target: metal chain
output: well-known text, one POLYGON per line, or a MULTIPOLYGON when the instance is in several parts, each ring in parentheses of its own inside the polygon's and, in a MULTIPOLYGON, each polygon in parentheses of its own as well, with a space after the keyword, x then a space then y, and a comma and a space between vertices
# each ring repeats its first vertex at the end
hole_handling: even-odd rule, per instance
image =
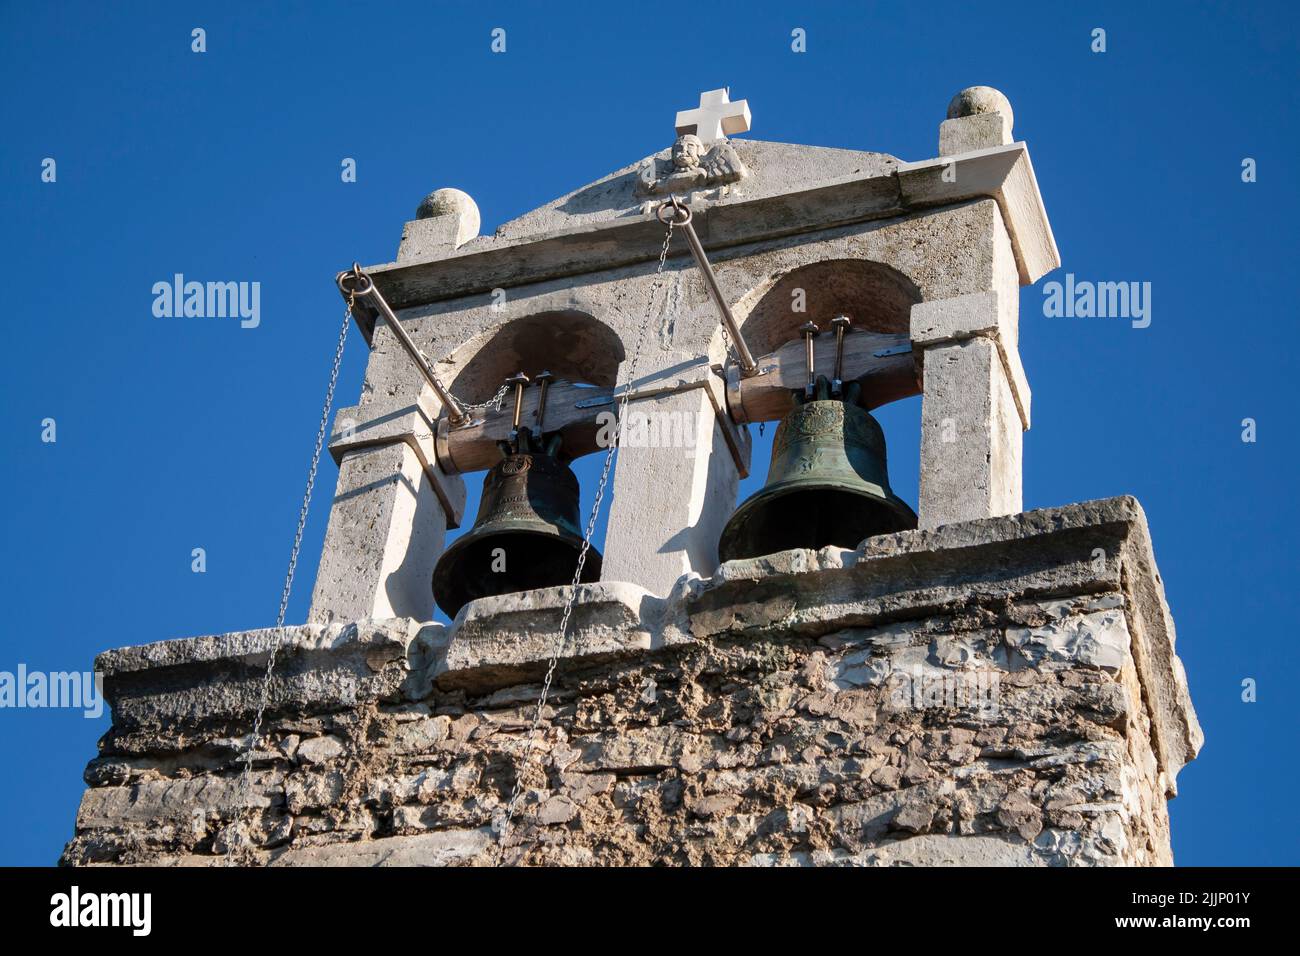
POLYGON ((735 349, 725 323, 720 323, 719 328, 724 344, 724 361, 730 361, 734 359, 739 365, 739 352, 735 349))
POLYGON ((478 403, 469 403, 457 396, 452 395, 460 404, 464 410, 477 410, 495 406, 498 411, 500 411, 503 397, 507 394, 510 389, 509 384, 503 384, 493 396, 484 402, 478 403))
MULTIPOLYGON (((501 410, 502 399, 509 391, 511 386, 507 384, 502 384, 494 395, 485 401, 478 403, 470 403, 458 396, 452 395, 461 406, 463 410, 468 411, 484 409, 490 407, 495 407, 497 411, 501 410)), ((431 368, 434 363, 429 360, 423 350, 416 348, 419 355, 431 368)))
MULTIPOLYGON (((349 297, 335 351, 314 448, 290 556, 275 625, 276 630, 262 682, 259 702, 244 759, 244 765, 236 802, 236 808, 241 806, 250 789, 253 757, 259 740, 278 651, 284 638, 283 628, 308 515, 320 458, 323 450, 347 337, 352 318, 353 299, 349 297)), ((227 861, 233 863, 233 854, 227 849, 227 861)))
POLYGON ((594 500, 585 531, 571 587, 561 615, 558 645, 549 658, 541 691, 526 739, 527 743, 507 806, 506 816, 498 840, 497 866, 503 862, 508 836, 523 788, 524 773, 531 755, 533 741, 541 721, 559 659, 567 645, 567 629, 576 600, 581 577, 616 452, 620 444, 626 421, 626 411, 630 398, 644 339, 654 312, 654 295, 659 287, 673 233, 673 224, 670 220, 659 256, 654 283, 650 291, 650 303, 640 326, 617 412, 618 427, 606 453, 594 500))

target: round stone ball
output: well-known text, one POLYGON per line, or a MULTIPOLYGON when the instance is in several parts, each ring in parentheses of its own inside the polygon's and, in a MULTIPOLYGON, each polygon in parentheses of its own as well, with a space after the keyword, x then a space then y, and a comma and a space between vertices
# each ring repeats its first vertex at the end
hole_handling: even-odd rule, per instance
POLYGON ((953 97, 947 109, 947 118, 951 119, 986 113, 997 112, 1006 116, 1008 124, 1013 124, 1013 114, 1011 104, 1005 95, 992 87, 984 86, 973 86, 962 90, 953 97))
POLYGON ((441 188, 431 193, 422 200, 416 212, 416 219, 422 219, 448 215, 456 215, 462 227, 462 231, 472 235, 477 235, 480 225, 480 212, 474 200, 465 192, 452 188, 441 188))

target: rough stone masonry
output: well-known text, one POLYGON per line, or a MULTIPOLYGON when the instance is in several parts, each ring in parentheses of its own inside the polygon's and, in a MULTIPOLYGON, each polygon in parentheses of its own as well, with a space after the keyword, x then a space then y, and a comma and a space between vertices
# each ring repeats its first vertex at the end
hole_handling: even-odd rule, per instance
POLYGON ((1175 794, 1175 776, 1201 745, 1142 511, 1132 498, 1116 498, 873 538, 856 550, 791 551, 722 565, 710 578, 688 575, 663 599, 625 582, 583 585, 538 736, 527 733, 566 589, 517 593, 473 603, 451 628, 403 619, 286 628, 250 789, 240 792, 240 769, 275 632, 267 630, 142 645, 100 655, 114 722, 85 773, 87 785, 64 864, 222 864, 231 851, 240 862, 273 865, 489 865, 497 862, 496 833, 517 774, 523 774, 524 799, 504 850, 504 862, 534 865, 1167 865, 1172 862, 1166 800, 1175 794))

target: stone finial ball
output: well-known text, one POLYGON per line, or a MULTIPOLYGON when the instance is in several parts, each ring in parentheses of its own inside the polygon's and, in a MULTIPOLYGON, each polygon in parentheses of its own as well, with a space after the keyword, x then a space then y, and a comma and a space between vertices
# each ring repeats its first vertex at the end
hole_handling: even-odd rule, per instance
POLYGON ((947 109, 947 118, 951 119, 986 113, 997 112, 1005 116, 1009 125, 1013 124, 1013 116, 1011 104, 1005 95, 992 87, 984 86, 973 86, 962 90, 953 97, 947 109))
POLYGON ((474 200, 465 192, 452 188, 442 188, 431 193, 422 200, 416 212, 416 219, 423 219, 456 214, 462 226, 462 230, 476 236, 480 225, 480 212, 474 200))

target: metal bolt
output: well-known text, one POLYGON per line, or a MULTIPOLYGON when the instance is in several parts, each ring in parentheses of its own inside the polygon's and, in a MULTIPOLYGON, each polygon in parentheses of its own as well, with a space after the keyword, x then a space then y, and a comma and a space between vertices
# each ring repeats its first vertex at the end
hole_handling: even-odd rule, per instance
POLYGON ((830 324, 834 327, 836 336, 836 353, 834 374, 832 382, 832 394, 839 396, 842 390, 843 349, 844 337, 851 324, 850 318, 841 314, 832 319, 830 324))
POLYGON ((800 327, 800 332, 805 337, 806 349, 807 383, 805 387, 805 397, 810 400, 813 398, 815 381, 816 376, 813 339, 819 334, 819 327, 814 323, 810 321, 800 327))
POLYGON ((524 373, 520 372, 505 380, 505 385, 514 387, 514 393, 513 430, 512 437, 516 436, 519 430, 522 412, 522 404, 524 388, 529 383, 529 379, 524 373))
POLYGON ((535 377, 534 381, 540 385, 538 404, 535 416, 539 436, 543 429, 543 421, 548 391, 551 383, 556 376, 548 370, 545 370, 535 377))

